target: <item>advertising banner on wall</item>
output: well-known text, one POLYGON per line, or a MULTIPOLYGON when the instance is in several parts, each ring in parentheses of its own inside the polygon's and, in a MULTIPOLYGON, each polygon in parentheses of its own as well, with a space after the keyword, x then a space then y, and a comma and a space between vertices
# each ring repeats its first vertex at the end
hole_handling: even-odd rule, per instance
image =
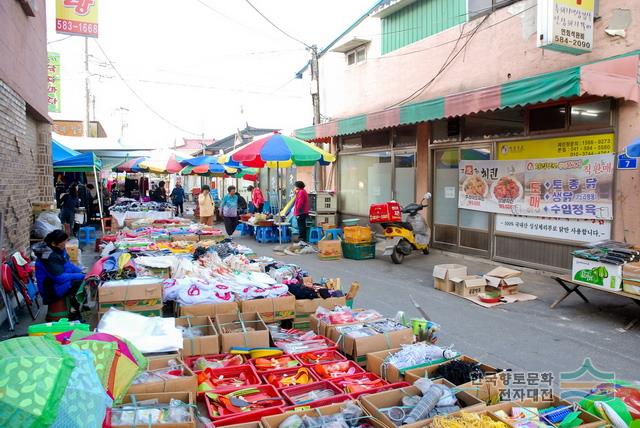
POLYGON ((538 0, 538 14, 537 18, 538 34, 538 46, 575 55, 591 52, 593 48, 593 27, 595 15, 595 0, 538 0))
POLYGON ((60 56, 58 53, 48 52, 48 67, 47 71, 48 79, 48 111, 58 113, 61 111, 60 97, 61 93, 60 78, 60 56))
POLYGON ((63 34, 76 35, 88 37, 98 37, 98 0, 56 0, 56 32, 63 34))
POLYGON ((613 176, 615 155, 610 154, 551 159, 511 160, 467 160, 459 162, 459 208, 488 212, 539 217, 551 217, 608 220, 612 219, 613 176))
POLYGON ((517 216, 499 214, 495 216, 495 231, 498 232, 530 236, 541 238, 546 238, 579 242, 593 242, 603 240, 609 240, 611 237, 611 221, 601 220, 587 220, 535 217, 517 216))

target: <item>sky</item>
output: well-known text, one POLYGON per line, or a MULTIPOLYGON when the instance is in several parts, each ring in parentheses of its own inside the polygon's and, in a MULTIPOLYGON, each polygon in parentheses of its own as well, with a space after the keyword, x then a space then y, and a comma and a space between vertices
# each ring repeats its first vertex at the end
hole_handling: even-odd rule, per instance
MULTIPOLYGON (((91 92, 95 99, 95 117, 104 127, 109 137, 120 137, 123 121, 126 125, 122 134, 127 144, 145 147, 171 147, 183 138, 223 138, 248 124, 255 127, 290 129, 311 125, 312 117, 309 79, 294 79, 295 73, 305 65, 311 55, 303 45, 285 36, 265 20, 244 0, 99 0, 99 38, 89 40, 91 92), (133 90, 138 96, 128 89, 122 78, 133 90)), ((251 0, 252 4, 287 33, 309 45, 326 46, 373 4, 374 0, 251 0)), ((61 54, 61 113, 49 113, 53 119, 83 120, 85 116, 84 61, 84 38, 55 33, 55 1, 47 0, 48 51, 61 54)))

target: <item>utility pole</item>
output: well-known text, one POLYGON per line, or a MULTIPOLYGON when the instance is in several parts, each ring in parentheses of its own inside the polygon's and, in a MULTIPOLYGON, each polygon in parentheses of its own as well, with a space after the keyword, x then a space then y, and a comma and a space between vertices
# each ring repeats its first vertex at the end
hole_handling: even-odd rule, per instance
POLYGON ((88 37, 85 37, 85 98, 86 106, 85 104, 86 112, 86 124, 85 133, 86 137, 90 137, 90 107, 91 103, 90 90, 89 83, 90 85, 89 64, 89 56, 88 37))
MULTIPOLYGON (((317 45, 312 45, 310 51, 311 49, 311 90, 310 88, 313 107, 313 112, 314 116, 313 120, 313 124, 316 125, 320 124, 321 120, 320 113, 319 73, 318 54, 317 45)), ((321 190, 319 187, 321 171, 318 162, 314 166, 313 172, 314 190, 316 191, 321 190)))
POLYGON ((121 135, 120 133, 121 139, 124 135, 124 130, 128 125, 128 124, 126 120, 126 114, 130 111, 129 109, 122 106, 121 106, 116 109, 120 114, 121 126, 121 135))

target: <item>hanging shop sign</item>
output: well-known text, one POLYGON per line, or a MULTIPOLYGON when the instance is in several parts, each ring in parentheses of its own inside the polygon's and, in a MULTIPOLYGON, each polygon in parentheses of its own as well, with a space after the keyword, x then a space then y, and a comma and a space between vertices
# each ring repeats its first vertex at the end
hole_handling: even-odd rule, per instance
POLYGON ((88 37, 98 37, 98 0, 56 0, 56 32, 63 34, 76 35, 88 37))
POLYGON ((591 52, 593 48, 593 27, 595 15, 595 0, 538 0, 537 7, 538 14, 537 19, 538 38, 537 46, 557 51, 578 55, 591 52))
POLYGON ((600 134, 581 136, 574 136, 510 142, 502 142, 497 144, 497 159, 502 160, 531 159, 556 158, 561 158, 577 156, 586 156, 611 153, 615 151, 615 137, 613 133, 608 133, 604 134, 600 134))
POLYGON ((495 216, 495 231, 498 232, 530 236, 540 238, 546 238, 579 242, 594 242, 600 240, 609 240, 611 237, 611 221, 605 220, 587 220, 518 216, 499 214, 495 216))
POLYGON ((611 220, 612 215, 613 176, 615 161, 615 153, 601 155, 583 156, 555 159, 507 160, 465 160, 459 162, 459 208, 502 214, 524 215, 528 216, 611 220))
POLYGON ((48 85, 48 111, 58 113, 61 111, 60 98, 61 93, 60 78, 60 56, 58 53, 48 52, 48 67, 47 71, 48 85))

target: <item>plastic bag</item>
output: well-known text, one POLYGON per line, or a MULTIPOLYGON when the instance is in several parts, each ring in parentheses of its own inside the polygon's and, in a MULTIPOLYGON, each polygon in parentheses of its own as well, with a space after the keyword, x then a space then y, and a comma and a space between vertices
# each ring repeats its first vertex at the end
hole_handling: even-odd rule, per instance
POLYGON ((413 229, 415 236, 416 241, 418 244, 425 245, 429 244, 430 238, 430 231, 427 226, 424 219, 421 215, 416 215, 414 216, 408 216, 407 219, 411 225, 413 229))
POLYGON ((62 229, 62 224, 57 214, 52 212, 43 212, 37 218, 33 225, 33 235, 39 238, 43 238, 51 232, 55 230, 62 229))

